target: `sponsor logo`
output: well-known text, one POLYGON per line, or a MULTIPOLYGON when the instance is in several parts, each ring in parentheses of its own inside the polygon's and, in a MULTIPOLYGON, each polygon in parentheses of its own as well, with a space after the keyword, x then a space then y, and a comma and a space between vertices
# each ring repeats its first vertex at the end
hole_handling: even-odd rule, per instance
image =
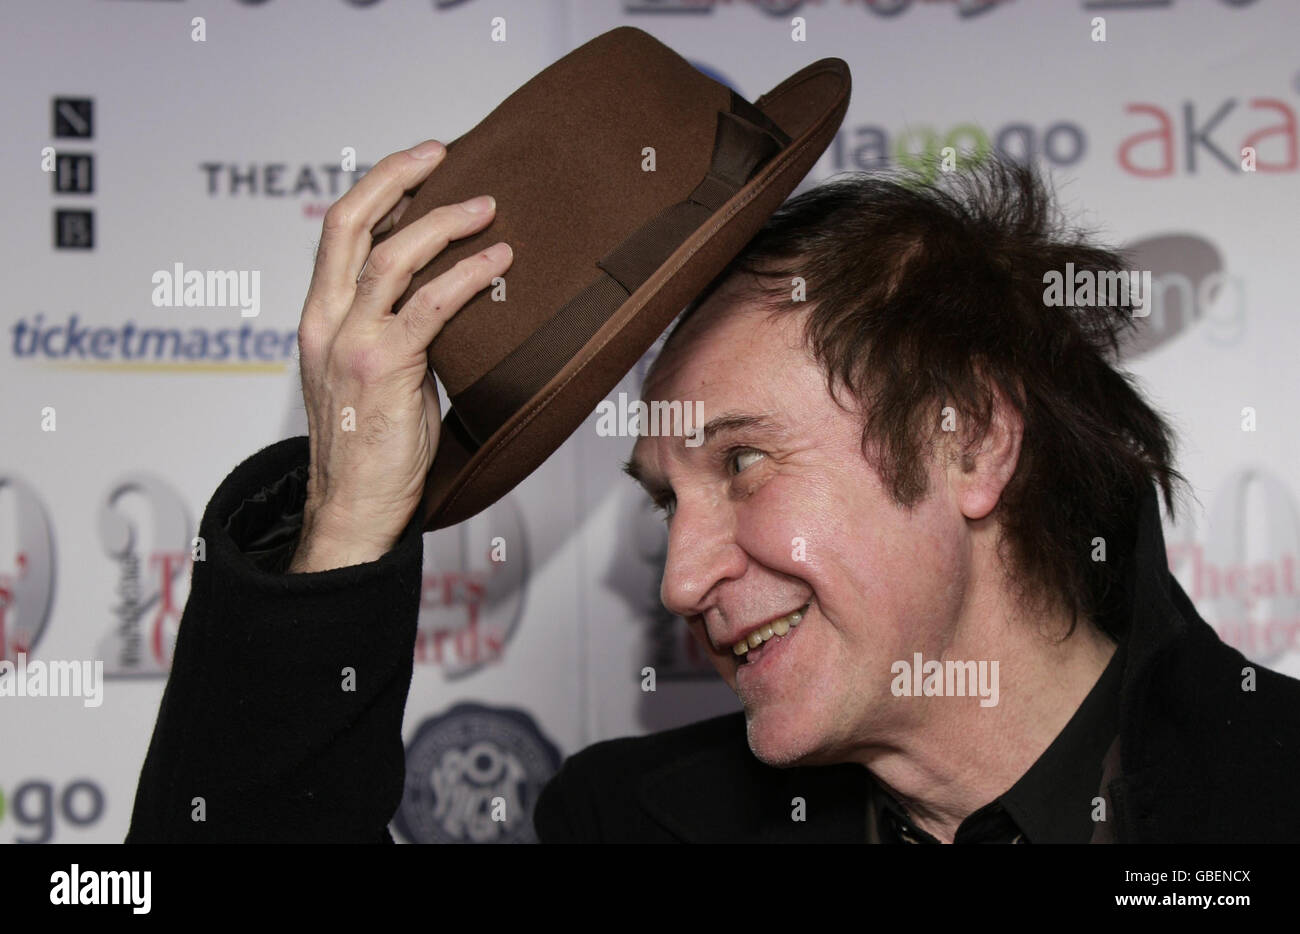
POLYGON ((117 564, 117 604, 111 608, 114 621, 97 644, 96 656, 103 659, 108 677, 163 676, 169 671, 185 599, 176 585, 191 567, 192 526, 189 514, 179 493, 167 482, 148 473, 134 473, 120 478, 111 485, 98 513, 98 534, 103 552, 117 564))
POLYGON ((423 721, 406 747, 406 781, 403 797, 394 819, 397 831, 412 843, 514 843, 537 842, 532 821, 533 809, 541 789, 560 766, 561 758, 558 748, 543 735, 532 718, 522 710, 462 702, 443 714, 423 721))
POLYGON ((15 843, 41 844, 50 842, 54 838, 58 822, 83 829, 101 820, 105 807, 105 793, 99 784, 87 779, 73 781, 58 791, 51 782, 39 778, 20 783, 8 796, 0 788, 0 828, 10 820, 20 828, 11 839, 15 843))
POLYGON ((1195 234, 1175 233, 1150 237, 1131 243, 1124 250, 1136 265, 1153 273, 1147 304, 1148 316, 1134 320, 1134 326, 1123 330, 1120 336, 1120 357, 1125 360, 1134 359, 1169 342, 1203 321, 1205 338, 1218 346, 1229 346, 1238 342, 1246 332, 1247 314, 1244 280, 1226 273, 1221 253, 1213 243, 1195 234))
MULTIPOLYGON (((623 12, 629 14, 710 14, 715 7, 747 6, 772 16, 784 16, 804 10, 813 11, 826 8, 831 0, 624 0, 623 12)), ((856 5, 882 18, 895 17, 916 5, 934 6, 945 5, 951 8, 962 18, 974 17, 1010 2, 1010 0, 918 0, 877 0, 832 0, 842 6, 856 5)))
POLYGON ((1087 136, 1082 126, 1069 120, 1059 120, 1049 123, 1009 122, 992 129, 968 122, 941 128, 918 124, 893 134, 885 127, 869 124, 843 128, 837 132, 828 151, 833 172, 857 170, 872 171, 889 168, 895 163, 930 180, 936 177, 944 149, 951 148, 960 158, 962 167, 978 165, 994 152, 1013 161, 1027 163, 1041 160, 1058 167, 1073 166, 1081 162, 1088 149, 1087 136))
POLYGON ((162 327, 129 321, 115 326, 89 326, 73 313, 60 323, 47 324, 41 312, 29 319, 21 317, 11 328, 10 355, 19 360, 44 362, 48 365, 86 370, 221 372, 284 372, 297 355, 297 330, 254 329, 248 322, 236 328, 162 327))
POLYGON ((1223 640, 1260 665, 1271 665, 1289 653, 1300 650, 1300 515, 1287 485, 1266 471, 1252 466, 1234 473, 1221 486, 1209 511, 1204 537, 1197 536, 1191 516, 1184 517, 1168 535, 1166 545, 1170 567, 1201 614, 1223 640))
POLYGON ((314 218, 323 216, 331 203, 352 187, 372 166, 358 163, 344 168, 343 163, 316 163, 252 162, 240 163, 212 161, 200 163, 198 167, 205 180, 205 191, 209 198, 252 199, 275 199, 301 203, 303 217, 314 218))
POLYGON ((1192 176, 1205 166, 1217 165, 1227 172, 1295 173, 1300 167, 1296 113, 1290 104, 1278 97, 1253 97, 1243 101, 1231 97, 1211 105, 1187 100, 1172 112, 1152 102, 1127 103, 1123 112, 1141 122, 1143 127, 1120 141, 1115 157, 1122 171, 1143 178, 1168 178, 1181 171, 1192 176))
POLYGON ((0 526, 0 659, 13 660, 35 648, 47 624, 52 604, 55 562, 52 529, 46 510, 30 485, 14 475, 0 475, 0 515, 6 518, 0 526))

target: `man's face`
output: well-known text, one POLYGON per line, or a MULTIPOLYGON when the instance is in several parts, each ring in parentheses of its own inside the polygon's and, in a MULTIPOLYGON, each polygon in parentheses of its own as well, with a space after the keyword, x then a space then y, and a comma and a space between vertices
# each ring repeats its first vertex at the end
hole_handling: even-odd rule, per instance
POLYGON ((634 446, 632 459, 644 482, 669 504, 669 545, 660 595, 665 607, 686 619, 714 665, 745 706, 750 746, 758 757, 772 765, 819 764, 846 760, 866 743, 874 745, 906 732, 916 709, 890 694, 890 664, 920 651, 927 658, 939 658, 952 637, 969 573, 968 539, 942 470, 931 466, 929 496, 910 512, 894 504, 860 451, 860 421, 831 398, 817 363, 800 346, 805 310, 769 318, 755 302, 737 300, 729 282, 698 309, 646 377, 642 399, 702 403, 705 424, 721 416, 760 416, 768 426, 738 427, 713 433, 703 445, 688 447, 681 436, 642 436, 634 446), (739 657, 732 645, 766 623, 807 606, 799 624, 739 657))

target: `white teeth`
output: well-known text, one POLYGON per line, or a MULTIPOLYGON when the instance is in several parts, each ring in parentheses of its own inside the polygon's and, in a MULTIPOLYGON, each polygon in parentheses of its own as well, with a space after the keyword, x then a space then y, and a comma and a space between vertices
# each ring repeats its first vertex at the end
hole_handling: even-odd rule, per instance
POLYGON ((754 630, 747 638, 738 641, 732 646, 732 650, 735 655, 740 656, 747 654, 750 649, 756 648, 764 642, 776 636, 784 636, 801 621, 807 606, 754 630))

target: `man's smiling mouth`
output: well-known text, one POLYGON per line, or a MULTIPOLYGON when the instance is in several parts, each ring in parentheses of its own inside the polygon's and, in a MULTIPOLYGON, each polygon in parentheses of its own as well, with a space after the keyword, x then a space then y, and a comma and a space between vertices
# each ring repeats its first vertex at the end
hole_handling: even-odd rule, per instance
POLYGON ((811 601, 791 613, 765 624, 749 633, 747 637, 737 641, 731 648, 734 654, 741 657, 741 663, 749 661, 748 653, 752 650, 757 649, 767 641, 788 635, 791 629, 798 626, 811 604, 811 601))

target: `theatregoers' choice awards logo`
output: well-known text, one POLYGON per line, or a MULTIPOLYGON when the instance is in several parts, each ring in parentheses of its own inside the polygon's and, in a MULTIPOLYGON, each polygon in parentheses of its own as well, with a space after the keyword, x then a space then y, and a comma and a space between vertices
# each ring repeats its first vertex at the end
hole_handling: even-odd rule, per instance
POLYGON ((403 798, 394 819, 397 831, 412 843, 536 843, 532 820, 534 806, 543 786, 561 765, 559 749, 542 734, 533 719, 522 710, 461 703, 442 715, 431 717, 422 723, 406 747, 406 779, 403 798))
POLYGON ((513 498, 508 496, 484 512, 454 526, 425 534, 421 599, 415 650, 415 665, 438 665, 449 679, 463 677, 486 665, 499 662, 521 619, 530 565, 529 549, 522 515, 513 498))
POLYGON ((116 605, 111 609, 115 620, 97 646, 96 657, 103 659, 106 677, 163 676, 169 671, 184 600, 175 585, 192 559, 192 528, 187 511, 178 493, 166 482, 150 474, 138 473, 125 476, 112 484, 98 514, 98 534, 104 551, 117 563, 116 605), (123 508, 128 497, 138 497, 147 507, 148 524, 140 523, 123 508), (147 537, 141 534, 142 524, 149 529, 147 537))
POLYGON ((1219 490, 1209 514, 1203 544, 1197 541, 1191 521, 1180 521, 1166 539, 1170 566, 1199 612, 1224 641, 1258 664, 1274 667, 1278 660, 1300 648, 1300 520, 1293 497, 1285 484, 1262 469, 1248 468, 1231 475, 1219 490))
POLYGON ((50 522, 42 505, 31 486, 13 475, 0 475, 0 505, 0 515, 13 516, 0 524, 0 660, 14 661, 19 654, 31 653, 48 622, 53 595, 54 556, 50 522))

